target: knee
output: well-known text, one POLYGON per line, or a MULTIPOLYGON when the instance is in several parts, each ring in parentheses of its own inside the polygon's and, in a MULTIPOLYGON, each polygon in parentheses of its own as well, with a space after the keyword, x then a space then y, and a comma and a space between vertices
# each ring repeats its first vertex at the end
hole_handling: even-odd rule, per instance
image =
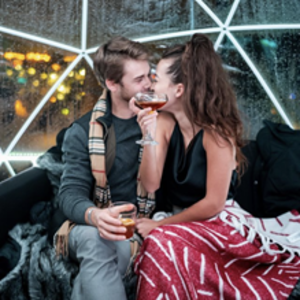
POLYGON ((154 249, 161 246, 166 247, 169 239, 168 234, 161 228, 156 228, 156 229, 151 231, 151 232, 146 238, 144 241, 143 246, 144 246, 144 250, 149 250, 154 249))
POLYGON ((96 246, 97 243, 99 243, 100 236, 98 231, 97 228, 96 228, 92 226, 78 225, 76 226, 80 226, 80 228, 78 227, 76 231, 74 231, 74 234, 78 234, 77 235, 75 239, 77 242, 79 247, 80 246, 89 245, 96 246))

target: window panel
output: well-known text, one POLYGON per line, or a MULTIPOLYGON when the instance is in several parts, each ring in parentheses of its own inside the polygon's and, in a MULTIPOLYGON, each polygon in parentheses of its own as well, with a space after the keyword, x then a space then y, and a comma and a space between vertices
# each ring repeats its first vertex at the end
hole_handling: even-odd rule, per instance
POLYGON ((49 0, 45 1, 35 0, 26 1, 22 0, 0 0, 0 25, 5 27, 52 40, 77 47, 80 47, 81 41, 81 23, 82 1, 65 0, 63 1, 49 0))

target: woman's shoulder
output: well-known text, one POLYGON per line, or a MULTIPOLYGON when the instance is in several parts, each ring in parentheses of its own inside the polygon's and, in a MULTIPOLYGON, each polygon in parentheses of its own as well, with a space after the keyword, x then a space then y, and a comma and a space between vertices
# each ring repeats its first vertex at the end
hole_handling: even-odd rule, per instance
POLYGON ((157 123, 158 129, 169 135, 171 135, 174 129, 176 122, 176 121, 172 114, 171 114, 167 112, 160 112, 157 119, 157 123))
POLYGON ((160 112, 158 116, 158 119, 157 119, 159 123, 174 127, 176 123, 176 121, 172 114, 171 114, 167 112, 160 112))
POLYGON ((171 114, 167 112, 161 111, 163 112, 160 112, 157 118, 157 125, 164 129, 168 131, 173 131, 174 127, 175 127, 176 121, 172 114, 171 114), (162 126, 164 127, 161 127, 162 126))

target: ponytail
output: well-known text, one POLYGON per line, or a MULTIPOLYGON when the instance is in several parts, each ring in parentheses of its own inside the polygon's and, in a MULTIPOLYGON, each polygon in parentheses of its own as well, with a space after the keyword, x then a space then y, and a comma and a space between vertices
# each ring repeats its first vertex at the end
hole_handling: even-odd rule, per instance
POLYGON ((239 113, 235 94, 229 82, 227 74, 222 65, 222 61, 218 54, 215 52, 213 44, 208 37, 202 34, 194 34, 191 40, 184 45, 174 47, 168 50, 163 56, 163 58, 174 58, 173 62, 168 71, 174 84, 182 82, 185 88, 183 98, 183 104, 184 110, 191 123, 205 129, 213 130, 228 142, 233 141, 236 149, 236 157, 238 164, 238 170, 240 175, 242 174, 246 160, 241 151, 241 147, 244 145, 243 140, 243 128, 239 113))

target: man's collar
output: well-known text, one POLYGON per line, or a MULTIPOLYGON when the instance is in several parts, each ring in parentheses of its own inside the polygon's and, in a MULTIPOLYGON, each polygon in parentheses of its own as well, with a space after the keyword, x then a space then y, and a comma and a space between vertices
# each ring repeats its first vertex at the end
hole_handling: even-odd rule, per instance
POLYGON ((98 121, 101 123, 105 123, 107 127, 110 127, 112 123, 112 115, 111 108, 112 110, 111 95, 109 90, 104 89, 102 94, 99 99, 101 100, 105 100, 106 102, 106 111, 104 115, 96 119, 98 121))

